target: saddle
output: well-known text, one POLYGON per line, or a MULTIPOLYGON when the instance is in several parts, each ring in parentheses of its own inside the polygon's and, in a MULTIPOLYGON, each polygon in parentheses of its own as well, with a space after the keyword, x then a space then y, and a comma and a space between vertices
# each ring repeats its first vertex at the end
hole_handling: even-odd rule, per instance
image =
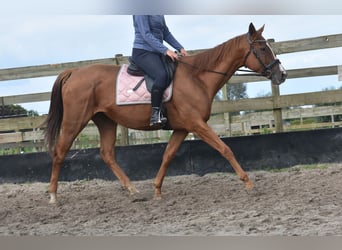
MULTIPOLYGON (((142 77, 141 79, 132 90, 136 92, 145 80, 146 87, 146 89, 150 94, 154 83, 155 83, 153 78, 143 72, 143 70, 141 69, 136 65, 131 57, 129 57, 129 64, 126 71, 129 75, 138 77, 142 77)), ((170 89, 169 85, 171 84, 177 64, 176 63, 172 61, 172 59, 167 56, 161 55, 161 58, 164 65, 164 67, 167 73, 167 86, 169 87, 167 92, 171 93, 172 95, 172 87, 170 91, 169 88, 170 89)), ((162 105, 161 110, 162 119, 167 117, 167 112, 166 108, 162 105)), ((169 126, 168 122, 164 123, 163 122, 162 129, 164 130, 168 130, 173 129, 169 126)), ((165 96, 165 91, 164 94, 165 96)))
MULTIPOLYGON (((152 87, 154 84, 154 79, 153 79, 148 75, 144 73, 142 69, 141 69, 136 65, 131 57, 129 57, 129 64, 127 69, 127 73, 133 76, 138 76, 143 77, 137 84, 134 88, 133 90, 135 90, 139 88, 144 81, 145 80, 147 90, 151 93, 152 87)), ((169 86, 172 81, 177 64, 171 60, 168 56, 160 55, 167 73, 167 86, 169 86)))

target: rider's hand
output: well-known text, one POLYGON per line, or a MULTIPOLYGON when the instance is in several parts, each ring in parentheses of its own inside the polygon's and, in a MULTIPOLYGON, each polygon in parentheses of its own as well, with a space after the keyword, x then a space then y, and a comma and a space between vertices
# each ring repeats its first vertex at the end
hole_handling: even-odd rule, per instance
POLYGON ((168 49, 166 53, 166 55, 170 57, 172 60, 173 61, 178 60, 178 55, 173 51, 168 49))
POLYGON ((188 56, 188 53, 187 52, 183 47, 180 51, 181 55, 184 56, 188 56))

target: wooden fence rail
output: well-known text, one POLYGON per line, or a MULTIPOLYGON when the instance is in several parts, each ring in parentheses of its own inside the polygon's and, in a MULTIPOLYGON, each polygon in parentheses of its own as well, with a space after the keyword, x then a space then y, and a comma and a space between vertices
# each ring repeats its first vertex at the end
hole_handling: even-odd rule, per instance
MULTIPOLYGON (((308 68, 289 70, 287 71, 289 79, 293 78, 312 77, 316 76, 337 75, 338 73, 338 66, 329 66, 325 67, 318 67, 308 68)), ((51 92, 45 92, 43 93, 28 94, 22 95, 17 95, 0 97, 0 105, 7 105, 20 103, 24 103, 44 101, 49 101, 50 99, 51 92)), ((247 83, 252 82, 265 81, 265 77, 251 76, 245 75, 243 76, 233 76, 228 82, 228 84, 247 83)))
MULTIPOLYGON (((271 120, 281 129, 277 128, 276 131, 282 131, 282 124, 283 117, 287 117, 285 108, 297 106, 319 104, 333 104, 342 102, 342 90, 326 91, 302 94, 284 95, 279 95, 279 89, 273 87, 273 96, 261 98, 245 99, 233 101, 226 100, 214 102, 212 106, 212 113, 215 114, 242 111, 249 111, 272 110, 273 120, 268 119, 269 124, 271 120)), ((50 76, 55 76, 65 69, 69 68, 98 63, 121 65, 128 62, 128 56, 117 55, 113 58, 108 58, 93 60, 34 66, 16 68, 0 69, 0 81, 50 76)), ((6 131, 8 134, 0 134, 0 143, 8 143, 29 140, 41 140, 43 131, 39 129, 37 123, 41 123, 44 116, 36 118, 23 118, 10 120, 4 119, 0 119, 0 131, 6 131), (31 124, 31 131, 23 131, 22 125, 27 122, 31 124), (11 134, 7 131, 12 131, 11 134)), ((272 40, 268 40, 276 54, 295 53, 295 52, 331 48, 342 47, 342 34, 336 34, 310 38, 279 42, 272 40)), ((326 66, 310 68, 296 69, 287 70, 289 79, 294 78, 333 75, 337 75, 341 78, 342 65, 335 66, 326 66)), ((50 101, 50 92, 30 94, 7 96, 0 97, 0 105, 6 105, 31 102, 50 101)), ((260 77, 248 75, 235 75, 227 83, 231 84, 266 81, 265 77, 260 77)), ((215 119, 212 119, 208 122, 214 127, 223 127, 227 130, 227 115, 223 115, 224 120, 219 120, 220 124, 214 124, 215 119)), ((122 141, 129 141, 127 137, 133 133, 128 133, 128 130, 121 128, 122 141)), ((205 50, 195 50, 188 53, 195 54, 205 50)), ((242 127, 233 122, 229 127, 242 127)), ((93 131, 91 122, 88 130, 93 131)), ((244 132, 246 135, 246 126, 244 132)), ((25 129, 30 130, 26 126, 25 129)))
MULTIPOLYGON (((128 62, 128 57, 118 55, 113 58, 108 58, 65 63, 43 65, 4 69, 0 69, 0 81, 21 79, 39 77, 52 76, 57 75, 64 69, 97 63, 111 64, 115 64, 119 65, 128 62)), ((289 53, 312 50, 329 48, 342 47, 342 34, 337 34, 335 35, 331 35, 323 36, 312 38, 301 39, 281 42, 275 42, 272 40, 270 40, 270 44, 277 55, 282 54, 289 53)), ((190 54, 196 54, 205 50, 195 50, 193 51, 189 51, 190 54)), ((263 77, 263 81, 265 80, 263 77)))
MULTIPOLYGON (((0 119, 0 146, 0 150, 8 148, 19 147, 29 145, 41 148, 43 147, 44 129, 41 125, 46 118, 46 114, 42 116, 13 118, 0 119)), ((275 132, 275 126, 273 111, 262 111, 231 116, 229 124, 227 124, 222 115, 213 115, 209 121, 209 125, 214 129, 217 134, 221 136, 232 135, 246 135, 263 133, 266 127, 268 132, 275 132)), ((299 121, 295 124, 284 122, 285 131, 308 129, 327 127, 337 127, 342 125, 342 121, 336 121, 335 116, 342 116, 342 105, 336 105, 334 106, 327 106, 308 108, 300 108, 286 109, 282 111, 284 121, 297 119, 299 121), (330 117, 327 122, 316 123, 306 123, 302 121, 307 118, 315 118, 317 117, 330 117)), ((163 140, 164 141, 168 139, 170 131, 151 131, 146 137, 146 132, 130 130, 130 139, 131 143, 136 144, 146 143, 163 140)), ((99 146, 99 135, 96 127, 93 122, 89 122, 88 126, 82 131, 75 143, 76 147, 82 141, 95 146, 99 146)), ((122 145, 122 139, 123 133, 119 129, 118 134, 118 144, 122 145)), ((189 139, 194 137, 190 134, 189 139)))

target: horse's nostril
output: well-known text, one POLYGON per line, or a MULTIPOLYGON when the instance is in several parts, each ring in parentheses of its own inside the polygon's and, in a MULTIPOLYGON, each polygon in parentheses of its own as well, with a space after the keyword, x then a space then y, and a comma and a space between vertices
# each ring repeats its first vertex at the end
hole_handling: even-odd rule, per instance
POLYGON ((284 72, 282 72, 282 77, 283 81, 285 81, 287 77, 287 75, 286 71, 284 72))

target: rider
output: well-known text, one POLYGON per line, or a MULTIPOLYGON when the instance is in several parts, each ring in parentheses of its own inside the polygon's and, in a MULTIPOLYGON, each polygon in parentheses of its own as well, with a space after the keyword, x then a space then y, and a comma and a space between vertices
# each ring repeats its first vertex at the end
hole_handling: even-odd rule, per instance
POLYGON ((142 69, 147 74, 152 77, 155 81, 151 91, 151 97, 152 111, 150 121, 150 126, 161 124, 160 113, 160 109, 163 93, 167 86, 167 73, 162 62, 161 55, 167 55, 174 61, 178 59, 178 54, 168 48, 162 43, 165 41, 181 53, 182 56, 186 56, 187 53, 183 46, 178 42, 168 29, 163 15, 133 15, 133 21, 135 32, 135 37, 132 52, 132 58, 136 65, 142 69))

